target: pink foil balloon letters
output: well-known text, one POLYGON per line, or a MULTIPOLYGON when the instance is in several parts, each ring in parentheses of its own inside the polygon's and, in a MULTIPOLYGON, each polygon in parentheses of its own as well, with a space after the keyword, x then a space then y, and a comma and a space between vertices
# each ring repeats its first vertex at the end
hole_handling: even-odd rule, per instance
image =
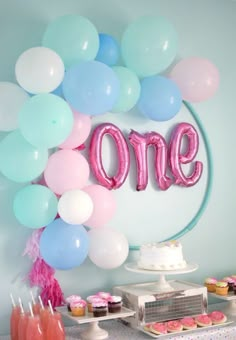
POLYGON ((148 175, 147 154, 148 146, 151 145, 155 147, 155 174, 156 180, 161 190, 166 190, 171 186, 172 180, 166 175, 167 163, 167 145, 163 137, 159 134, 155 132, 146 133, 144 136, 135 131, 131 131, 129 135, 129 140, 134 149, 135 156, 136 160, 137 174, 137 191, 145 190, 148 182, 148 175))
POLYGON ((90 162, 91 168, 93 172, 99 183, 109 189, 116 189, 120 187, 125 181, 129 171, 130 165, 130 158, 128 146, 126 141, 122 133, 119 128, 114 125, 110 123, 103 123, 96 127, 93 132, 90 144, 90 162), (117 173, 113 177, 109 177, 106 173, 102 161, 102 142, 103 138, 106 134, 110 135, 113 139, 115 143, 117 148, 118 162, 118 168, 117 173))
POLYGON ((203 166, 202 162, 198 161, 194 162, 194 169, 191 175, 187 177, 184 174, 181 167, 181 164, 186 164, 192 162, 196 155, 198 151, 199 144, 199 140, 197 132, 193 126, 187 123, 180 123, 172 133, 170 143, 170 165, 173 176, 174 175, 176 184, 188 187, 196 184, 200 178, 203 170, 203 166), (184 136, 188 136, 188 144, 186 152, 183 154, 181 154, 181 144, 184 136))

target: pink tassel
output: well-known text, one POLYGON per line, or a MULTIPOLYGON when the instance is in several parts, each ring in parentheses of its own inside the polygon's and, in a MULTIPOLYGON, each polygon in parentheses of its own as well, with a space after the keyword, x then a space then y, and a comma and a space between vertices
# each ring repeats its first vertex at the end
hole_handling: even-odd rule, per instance
POLYGON ((46 263, 43 259, 39 258, 33 263, 31 270, 28 274, 28 278, 30 286, 37 286, 42 288, 51 283, 54 279, 55 270, 46 263))
POLYGON ((35 230, 29 238, 27 242, 26 246, 22 255, 24 256, 27 255, 31 258, 34 263, 38 257, 39 258, 41 257, 40 254, 39 243, 41 235, 44 229, 45 228, 41 228, 36 230, 35 230))
POLYGON ((50 300, 53 308, 64 305, 65 303, 64 296, 60 286, 58 282, 54 277, 53 279, 50 283, 43 287, 40 295, 44 304, 44 305, 48 305, 48 300, 50 300))

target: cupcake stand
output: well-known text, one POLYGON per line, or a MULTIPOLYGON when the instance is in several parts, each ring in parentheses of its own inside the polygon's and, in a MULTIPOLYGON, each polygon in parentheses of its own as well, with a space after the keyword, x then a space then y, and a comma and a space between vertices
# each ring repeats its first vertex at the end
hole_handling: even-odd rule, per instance
POLYGON ((128 308, 122 307, 120 312, 114 313, 109 313, 105 316, 97 317, 93 317, 93 313, 87 313, 85 316, 77 317, 72 316, 70 312, 69 313, 66 306, 62 307, 58 307, 57 310, 59 312, 64 316, 78 323, 79 324, 83 324, 87 323, 88 325, 87 329, 80 334, 82 340, 100 340, 108 338, 108 332, 105 330, 99 327, 99 321, 103 321, 115 319, 120 318, 124 318, 132 316, 136 313, 128 308))
POLYGON ((169 292, 174 290, 175 289, 171 286, 170 282, 166 281, 165 276, 166 275, 175 275, 189 273, 194 271, 198 269, 198 265, 196 264, 187 264, 187 265, 184 269, 168 270, 163 271, 157 270, 150 270, 140 269, 137 265, 137 263, 129 263, 125 265, 125 269, 132 272, 144 274, 149 274, 159 276, 159 280, 151 287, 152 291, 159 293, 164 292, 169 292))

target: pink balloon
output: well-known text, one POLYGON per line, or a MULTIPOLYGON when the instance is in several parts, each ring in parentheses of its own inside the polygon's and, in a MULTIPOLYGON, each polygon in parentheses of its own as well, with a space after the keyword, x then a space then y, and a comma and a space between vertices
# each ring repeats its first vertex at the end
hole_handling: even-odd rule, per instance
POLYGON ((199 180, 202 174, 203 166, 202 162, 198 161, 194 162, 194 169, 191 175, 187 177, 184 174, 181 167, 181 164, 186 164, 192 162, 196 155, 198 151, 199 144, 199 140, 197 132, 194 127, 190 124, 186 123, 180 123, 172 132, 170 143, 170 165, 173 176, 174 175, 176 184, 188 187, 196 184, 199 180), (186 152, 183 154, 181 154, 181 145, 184 136, 188 136, 188 143, 186 152))
POLYGON ((51 190, 55 193, 61 195, 66 191, 74 189, 79 189, 85 186, 88 180, 89 176, 89 166, 87 161, 78 151, 70 150, 60 150, 51 155, 48 161, 47 166, 44 172, 44 176, 46 183, 51 190))
POLYGON ((65 141, 60 145, 59 144, 59 148, 64 149, 74 149, 83 144, 89 135, 91 130, 91 119, 88 115, 84 115, 79 113, 75 111, 73 111, 74 121, 73 128, 71 133, 65 141))
POLYGON ((85 222, 84 221, 84 225, 91 227, 100 227, 104 226, 107 222, 111 220, 115 212, 116 208, 116 202, 113 193, 104 187, 99 185, 91 185, 84 188, 83 187, 83 191, 87 193, 91 198, 93 202, 93 210, 92 214, 89 219, 85 222))
POLYGON ((129 136, 129 140, 134 149, 135 156, 136 160, 137 176, 137 191, 145 190, 148 182, 148 170, 147 153, 149 145, 154 146, 155 150, 155 158, 154 163, 156 180, 161 190, 167 190, 170 186, 172 184, 172 180, 166 175, 167 163, 167 151, 168 147, 163 137, 159 134, 155 132, 145 133, 147 134, 142 135, 137 132, 132 130, 129 136))
POLYGON ((128 146, 126 141, 120 129, 114 125, 110 123, 103 123, 96 127, 93 132, 90 144, 90 162, 91 168, 93 172, 99 183, 109 189, 116 189, 120 187, 125 181, 129 171, 130 165, 130 158, 128 146), (112 177, 109 177, 106 173, 102 161, 102 140, 105 134, 110 135, 114 141, 117 147, 118 167, 116 174, 112 177))
POLYGON ((213 96, 218 88, 219 84, 219 73, 216 67, 209 60, 202 58, 195 57, 191 57, 182 60, 174 66, 169 76, 178 86, 181 92, 183 99, 190 102, 200 102, 208 99, 213 96))

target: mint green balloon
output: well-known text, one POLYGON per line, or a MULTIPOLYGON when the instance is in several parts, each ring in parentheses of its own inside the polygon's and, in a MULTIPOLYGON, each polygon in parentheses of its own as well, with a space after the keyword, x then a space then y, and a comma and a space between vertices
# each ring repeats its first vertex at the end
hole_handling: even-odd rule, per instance
POLYGON ((121 43, 121 52, 126 66, 131 69, 140 77, 145 77, 157 74, 167 69, 174 60, 177 53, 177 34, 173 26, 166 18, 159 16, 145 16, 138 19, 129 25, 123 35, 121 43))
POLYGON ((52 222, 55 218, 57 214, 57 209, 58 201, 56 195, 48 188, 44 186, 40 185, 32 184, 34 185, 29 185, 19 190, 15 195, 13 205, 13 209, 15 216, 19 222, 27 227, 36 229, 47 225, 52 222))
POLYGON ((96 28, 87 18, 77 15, 65 15, 58 18, 48 25, 43 37, 42 45, 51 49, 58 53, 58 54, 62 59, 67 70, 71 66, 78 63, 82 61, 89 61, 95 59, 99 48, 99 36, 96 28))
POLYGON ((23 137, 19 131, 20 130, 15 130, 7 135, 0 143, 0 170, 4 176, 11 180, 16 182, 23 183, 31 181, 41 175, 45 168, 47 164, 48 158, 48 150, 43 148, 37 148, 28 143, 23 137))
POLYGON ((140 95, 141 87, 139 80, 136 74, 132 71, 125 67, 120 66, 116 66, 112 68, 114 72, 115 72, 120 83, 120 89, 119 96, 117 101, 112 109, 112 112, 127 112, 133 108, 136 104, 138 100, 140 95))
POLYGON ((22 107, 19 113, 18 122, 19 120, 19 129, 26 140, 34 146, 44 148, 52 148, 57 146, 63 142, 71 133, 74 121, 73 114, 69 106, 65 100, 53 94, 39 94, 30 98, 22 107))

